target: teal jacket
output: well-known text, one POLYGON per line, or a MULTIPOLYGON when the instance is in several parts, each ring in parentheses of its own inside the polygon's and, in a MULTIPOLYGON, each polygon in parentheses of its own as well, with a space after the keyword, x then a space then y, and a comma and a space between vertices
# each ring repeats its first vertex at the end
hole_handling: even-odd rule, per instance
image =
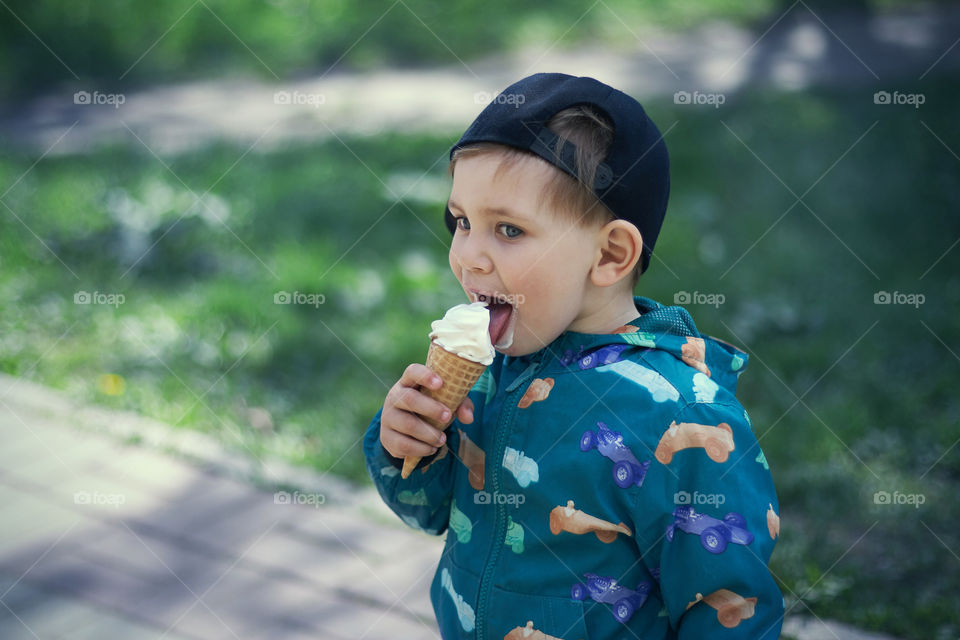
POLYGON ((779 530, 779 508, 768 465, 754 435, 747 413, 735 397, 736 382, 748 362, 746 353, 699 332, 685 309, 637 297, 638 318, 613 334, 564 333, 543 350, 519 358, 498 354, 469 394, 475 407, 473 424, 452 423, 445 446, 404 480, 399 475, 401 461, 389 455, 379 442, 380 413, 371 422, 363 443, 368 469, 383 500, 409 525, 437 536, 447 530, 446 543, 430 592, 443 639, 477 638, 648 639, 779 638, 784 600, 767 567, 779 530))

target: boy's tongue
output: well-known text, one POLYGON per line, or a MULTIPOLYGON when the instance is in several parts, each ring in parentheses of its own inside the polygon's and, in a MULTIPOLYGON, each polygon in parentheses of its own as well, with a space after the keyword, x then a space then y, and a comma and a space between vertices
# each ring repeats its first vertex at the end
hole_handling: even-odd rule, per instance
POLYGON ((491 341, 494 345, 500 343, 508 327, 511 318, 512 308, 511 304, 497 303, 490 303, 488 306, 490 313, 489 333, 491 341))

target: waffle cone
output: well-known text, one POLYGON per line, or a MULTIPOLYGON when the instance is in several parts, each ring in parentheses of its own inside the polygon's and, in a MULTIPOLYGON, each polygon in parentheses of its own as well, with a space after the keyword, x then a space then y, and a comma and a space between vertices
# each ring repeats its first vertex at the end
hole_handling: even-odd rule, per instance
MULTIPOLYGON (((447 351, 434 342, 431 342, 425 365, 443 380, 443 384, 439 390, 421 388, 424 394, 444 404, 451 411, 451 419, 444 424, 427 417, 422 418, 437 429, 445 429, 452 421, 456 411, 487 366, 447 351)), ((420 461, 419 457, 409 456, 405 457, 401 477, 407 478, 420 461)))

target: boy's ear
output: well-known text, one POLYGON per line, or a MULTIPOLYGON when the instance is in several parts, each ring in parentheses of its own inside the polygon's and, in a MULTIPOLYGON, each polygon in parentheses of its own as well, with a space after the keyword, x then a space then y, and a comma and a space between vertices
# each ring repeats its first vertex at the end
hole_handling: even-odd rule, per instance
POLYGON ((597 257, 590 273, 590 277, 593 284, 599 287, 611 286, 625 277, 629 277, 642 254, 642 236, 636 226, 624 220, 617 219, 606 224, 598 231, 597 242, 597 257))

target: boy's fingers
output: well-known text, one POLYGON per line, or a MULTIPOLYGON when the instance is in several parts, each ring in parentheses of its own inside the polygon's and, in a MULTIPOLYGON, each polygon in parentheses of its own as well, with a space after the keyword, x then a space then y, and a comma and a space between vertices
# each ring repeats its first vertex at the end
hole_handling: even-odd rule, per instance
POLYGON ((401 409, 426 417, 430 418, 441 424, 446 424, 451 418, 451 413, 449 409, 440 402, 428 396, 416 389, 405 389, 400 395, 396 406, 401 409))
POLYGON ((424 457, 431 455, 436 452, 438 448, 424 443, 420 441, 395 431, 392 435, 383 439, 383 445, 392 456, 399 457, 405 457, 409 456, 424 457))
POLYGON ((440 389, 443 381, 431 370, 422 364, 413 363, 407 367, 399 380, 399 384, 405 387, 411 387, 422 386, 434 390, 440 389))
POLYGON ((440 430, 435 428, 413 413, 407 412, 400 412, 396 418, 394 423, 390 425, 392 429, 400 434, 423 443, 430 446, 439 447, 446 441, 446 435, 440 430))

